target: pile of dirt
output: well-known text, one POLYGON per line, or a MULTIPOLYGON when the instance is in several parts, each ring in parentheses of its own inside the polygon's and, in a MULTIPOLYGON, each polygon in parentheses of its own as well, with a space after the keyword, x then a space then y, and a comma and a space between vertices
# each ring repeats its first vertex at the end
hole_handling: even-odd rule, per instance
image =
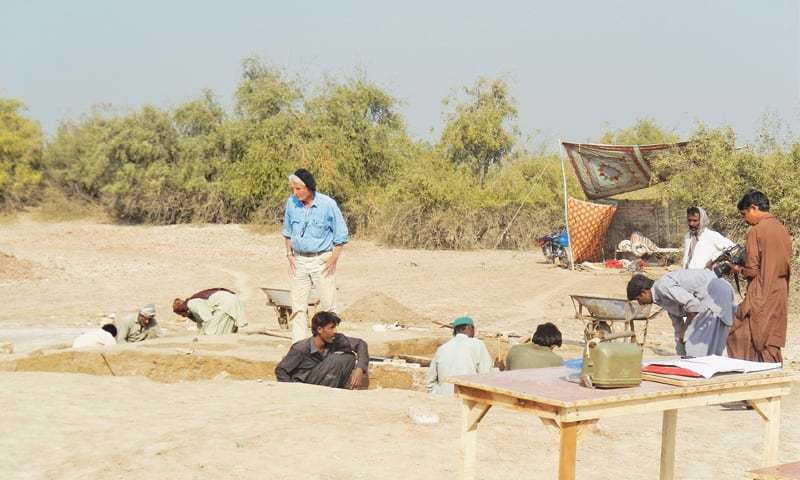
POLYGON ((431 320, 423 315, 416 313, 388 295, 379 292, 368 295, 355 302, 343 311, 340 315, 344 322, 375 324, 388 324, 397 323, 404 326, 416 325, 421 326, 432 326, 431 320))
POLYGON ((0 282, 5 281, 16 281, 36 278, 35 271, 35 266, 33 263, 23 260, 19 260, 14 256, 0 252, 0 282))

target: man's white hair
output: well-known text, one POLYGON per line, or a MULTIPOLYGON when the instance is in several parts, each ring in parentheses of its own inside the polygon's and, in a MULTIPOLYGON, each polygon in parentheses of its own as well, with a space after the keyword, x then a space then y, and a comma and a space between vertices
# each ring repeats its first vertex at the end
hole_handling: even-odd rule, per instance
POLYGON ((290 185, 294 184, 298 184, 305 187, 307 186, 297 175, 293 174, 292 174, 288 176, 289 183, 290 185))

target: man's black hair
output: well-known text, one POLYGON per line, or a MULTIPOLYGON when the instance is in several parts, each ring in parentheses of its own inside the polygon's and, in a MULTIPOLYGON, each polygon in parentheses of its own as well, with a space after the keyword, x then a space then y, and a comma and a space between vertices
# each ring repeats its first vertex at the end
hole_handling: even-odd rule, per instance
POLYGON ((312 335, 316 337, 319 333, 318 330, 327 326, 333 324, 337 326, 340 324, 341 320, 336 313, 332 312, 322 311, 315 314, 312 319, 312 335))
POLYGON ((562 335, 558 328, 553 323, 548 322, 543 324, 538 325, 532 339, 534 344, 546 347, 556 346, 561 348, 562 344, 562 335))
POLYGON ((754 205, 758 207, 760 211, 768 212, 770 208, 769 199, 763 192, 755 189, 749 189, 743 196, 737 204, 737 209, 740 211, 745 210, 751 206, 754 205))
POLYGON ((107 332, 113 336, 114 337, 118 336, 117 335, 117 329, 115 325, 109 323, 102 326, 101 329, 107 332))
POLYGON ((687 208, 687 216, 692 215, 701 215, 699 208, 696 206, 691 206, 687 208))
POLYGON ((655 281, 641 274, 635 274, 627 284, 627 296, 628 300, 635 300, 644 290, 651 289, 655 281))
POLYGON ((453 328, 453 334, 454 336, 459 333, 464 333, 468 327, 474 326, 473 325, 467 324, 462 324, 464 325, 459 325, 453 328))
POLYGON ((315 193, 316 190, 316 182, 313 175, 307 170, 302 168, 295 171, 294 175, 301 179, 308 189, 315 193))

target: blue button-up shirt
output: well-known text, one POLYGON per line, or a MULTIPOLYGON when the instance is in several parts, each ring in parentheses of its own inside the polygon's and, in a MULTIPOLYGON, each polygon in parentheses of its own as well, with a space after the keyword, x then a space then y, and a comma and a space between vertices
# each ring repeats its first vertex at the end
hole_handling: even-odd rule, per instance
POLYGON ((317 253, 331 250, 334 246, 343 244, 348 241, 348 230, 342 214, 335 200, 324 194, 315 192, 311 207, 306 209, 300 200, 293 195, 288 198, 285 209, 283 228, 282 233, 284 237, 291 239, 292 247, 295 252, 308 253, 317 253))

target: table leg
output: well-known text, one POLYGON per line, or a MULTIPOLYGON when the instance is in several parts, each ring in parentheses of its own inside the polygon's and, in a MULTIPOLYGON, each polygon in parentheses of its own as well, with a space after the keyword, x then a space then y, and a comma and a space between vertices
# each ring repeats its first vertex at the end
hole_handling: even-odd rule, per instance
POLYGON ((574 480, 576 473, 576 451, 578 422, 565 422, 561 424, 560 437, 559 466, 559 480, 574 480))
POLYGON ((662 436, 660 466, 660 480, 672 480, 674 477, 675 453, 675 444, 677 421, 677 409, 672 409, 663 411, 662 424, 662 436))
POLYGON ((780 427, 781 403, 781 397, 771 397, 764 399, 753 400, 748 401, 761 416, 766 423, 764 466, 767 467, 778 464, 777 455, 779 443, 780 427))
POLYGON ((471 400, 464 399, 462 402, 462 420, 461 443, 462 463, 459 477, 463 480, 474 480, 476 472, 477 427, 477 426, 492 405, 479 403, 471 400))

